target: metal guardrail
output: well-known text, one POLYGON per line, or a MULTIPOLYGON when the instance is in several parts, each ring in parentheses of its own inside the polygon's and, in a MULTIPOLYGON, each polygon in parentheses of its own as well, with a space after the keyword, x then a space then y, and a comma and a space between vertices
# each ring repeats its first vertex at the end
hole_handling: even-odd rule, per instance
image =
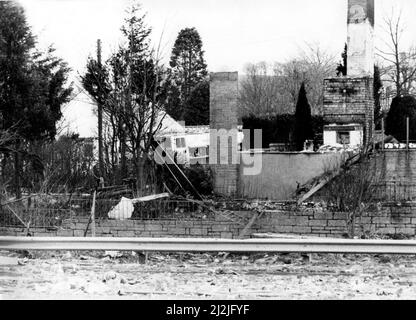
POLYGON ((209 239, 197 238, 199 239, 147 238, 61 238, 0 237, 0 250, 73 250, 77 251, 90 250, 139 251, 158 252, 224 252, 287 253, 324 253, 365 254, 407 254, 416 255, 416 241, 372 240, 321 239, 261 239, 239 240, 209 239))

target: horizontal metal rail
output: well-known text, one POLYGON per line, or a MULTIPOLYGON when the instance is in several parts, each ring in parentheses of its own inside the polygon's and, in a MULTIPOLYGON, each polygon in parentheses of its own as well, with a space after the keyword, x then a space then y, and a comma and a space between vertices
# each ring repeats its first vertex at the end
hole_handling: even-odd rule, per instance
POLYGON ((416 241, 372 240, 319 239, 259 239, 239 240, 179 238, 83 238, 55 237, 51 238, 43 237, 0 237, 0 250, 73 250, 77 251, 90 250, 136 251, 159 252, 223 252, 290 253, 339 253, 362 254, 416 254, 416 241))

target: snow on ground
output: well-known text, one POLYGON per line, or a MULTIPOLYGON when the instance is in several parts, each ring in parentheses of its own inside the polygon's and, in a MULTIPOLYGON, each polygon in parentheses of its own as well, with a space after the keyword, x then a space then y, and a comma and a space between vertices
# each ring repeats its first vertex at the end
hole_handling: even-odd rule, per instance
POLYGON ((173 254, 169 255, 149 254, 147 259, 141 254, 125 255, 110 253, 105 257, 103 253, 70 253, 60 252, 50 253, 32 252, 24 259, 22 254, 3 251, 0 255, 0 299, 174 299, 178 300, 195 299, 213 300, 242 299, 285 299, 294 300, 311 299, 315 300, 340 299, 416 299, 416 261, 414 256, 401 257, 393 256, 313 255, 311 262, 308 257, 294 254, 288 255, 245 255, 173 254))

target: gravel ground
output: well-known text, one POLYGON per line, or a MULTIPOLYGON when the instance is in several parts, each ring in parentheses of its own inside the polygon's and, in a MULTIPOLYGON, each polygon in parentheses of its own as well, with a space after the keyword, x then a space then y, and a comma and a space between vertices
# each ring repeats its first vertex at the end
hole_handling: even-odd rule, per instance
POLYGON ((364 256, 342 255, 318 255, 306 256, 293 254, 289 255, 211 255, 177 254, 173 255, 151 254, 147 257, 136 253, 122 254, 100 252, 82 253, 56 252, 52 253, 32 252, 12 252, 0 251, 0 299, 142 299, 185 300, 189 299, 220 300, 236 299, 253 300, 281 299, 296 300, 311 299, 315 300, 342 299, 416 299, 416 260, 414 256, 364 256))

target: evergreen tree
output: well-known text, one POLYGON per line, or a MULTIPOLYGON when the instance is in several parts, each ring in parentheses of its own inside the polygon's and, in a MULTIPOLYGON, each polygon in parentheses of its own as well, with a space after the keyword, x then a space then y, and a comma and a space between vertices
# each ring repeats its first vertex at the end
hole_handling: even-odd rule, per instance
POLYGON ((171 84, 170 97, 169 99, 170 103, 167 108, 168 113, 176 119, 179 120, 184 120, 186 109, 185 105, 188 102, 192 92, 200 83, 206 79, 207 75, 207 66, 204 59, 204 52, 202 49, 202 41, 199 34, 195 28, 187 28, 180 31, 173 48, 170 62, 171 84))
POLYGON ((195 87, 186 103, 185 108, 185 117, 184 119, 187 125, 195 126, 202 125, 209 125, 210 117, 209 108, 210 90, 210 86, 208 81, 204 81, 195 87))
POLYGON ((398 140, 403 142, 406 141, 406 118, 409 118, 410 126, 410 140, 416 140, 416 99, 411 96, 404 96, 402 97, 396 97, 393 99, 391 107, 386 119, 386 134, 391 135, 398 140))
MULTIPOLYGON (((14 152, 15 190, 17 197, 20 197, 20 180, 23 169, 21 156, 26 150, 31 142, 42 140, 53 140, 56 134, 56 124, 62 118, 61 106, 70 101, 72 90, 71 86, 66 86, 69 70, 66 64, 61 59, 54 56, 54 49, 50 47, 47 53, 37 52, 35 39, 27 23, 23 8, 13 1, 1 1, 0 6, 0 110, 2 121, 2 130, 12 131, 17 137, 14 142, 14 152)), ((3 161, 7 160, 8 154, 6 155, 3 161)))
POLYGON ((381 89, 383 88, 383 84, 381 80, 380 71, 379 67, 378 66, 374 66, 374 88, 373 86, 374 92, 374 103, 375 101, 374 110, 374 121, 377 128, 379 128, 382 117, 381 106, 381 89))
POLYGON ((342 62, 338 64, 337 69, 337 76, 347 76, 348 51, 348 47, 346 43, 344 49, 344 50, 341 56, 342 58, 342 62))
POLYGON ((294 137, 293 139, 296 145, 296 150, 301 151, 303 150, 305 141, 308 140, 313 140, 314 136, 312 125, 311 108, 308 101, 304 83, 302 83, 299 93, 298 99, 296 107, 295 118, 294 137))

